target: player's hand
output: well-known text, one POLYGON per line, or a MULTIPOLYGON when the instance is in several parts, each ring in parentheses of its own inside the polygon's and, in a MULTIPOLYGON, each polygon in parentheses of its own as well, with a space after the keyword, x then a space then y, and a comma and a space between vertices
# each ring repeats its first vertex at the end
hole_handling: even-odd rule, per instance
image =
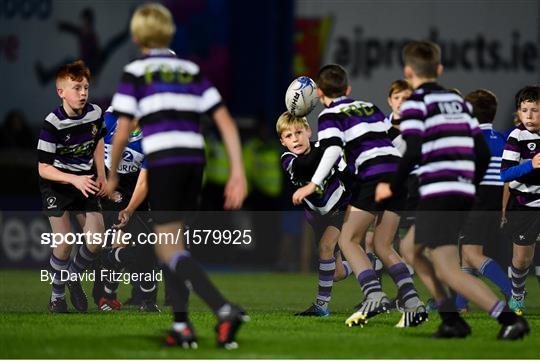
POLYGON ((106 184, 104 188, 104 193, 107 197, 111 198, 119 183, 118 176, 116 173, 110 172, 106 184))
POLYGON ((80 176, 73 176, 72 181, 73 186, 74 186, 81 191, 83 195, 87 198, 91 195, 96 194, 99 190, 99 188, 94 180, 92 175, 84 175, 80 176))
POLYGON ((122 202, 123 198, 121 193, 117 191, 114 191, 108 198, 115 203, 119 203, 122 202))
POLYGON ((501 215, 500 222, 499 226, 501 230, 502 229, 508 221, 506 215, 506 210, 502 210, 501 215))
POLYGON ((376 202, 380 202, 391 197, 393 193, 390 188, 390 184, 388 183, 378 183, 378 184, 375 191, 375 200, 376 202))
POLYGON ((304 199, 305 198, 315 192, 317 186, 315 183, 311 182, 306 185, 296 190, 292 197, 292 201, 294 205, 300 205, 304 199))
POLYGON ((132 211, 127 208, 125 209, 124 209, 119 212, 118 219, 121 222, 112 226, 112 227, 118 229, 125 227, 128 223, 133 213, 132 211))
POLYGON ((100 197, 104 197, 105 195, 105 188, 107 181, 105 176, 103 173, 101 176, 99 173, 96 179, 96 183, 99 188, 99 190, 97 194, 96 195, 100 197))
POLYGON ((247 194, 247 188, 245 176, 242 174, 232 174, 229 178, 225 187, 224 194, 225 201, 223 206, 225 210, 236 210, 241 208, 244 200, 247 194))
POLYGON ((532 164, 533 168, 537 169, 540 168, 540 153, 537 153, 532 159, 532 164))

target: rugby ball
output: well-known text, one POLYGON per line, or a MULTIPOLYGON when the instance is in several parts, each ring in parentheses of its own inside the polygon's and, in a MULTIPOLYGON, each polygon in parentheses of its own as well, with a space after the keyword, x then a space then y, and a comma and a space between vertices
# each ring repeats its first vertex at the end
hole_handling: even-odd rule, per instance
POLYGON ((310 78, 306 76, 302 76, 293 80, 286 91, 285 98, 286 109, 293 115, 299 117, 305 116, 313 110, 317 104, 318 100, 316 89, 317 87, 315 82, 310 78))

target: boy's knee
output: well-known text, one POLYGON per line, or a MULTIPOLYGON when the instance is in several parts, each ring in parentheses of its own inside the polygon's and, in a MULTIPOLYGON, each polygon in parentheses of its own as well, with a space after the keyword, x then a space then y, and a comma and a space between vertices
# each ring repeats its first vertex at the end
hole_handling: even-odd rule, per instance
POLYGON ((333 280, 334 282, 338 282, 344 279, 345 279, 345 275, 344 273, 340 273, 336 272, 334 275, 333 280))
POLYGON ((70 256, 71 252, 71 248, 61 248, 63 249, 59 249, 55 250, 54 255, 57 258, 63 260, 68 260, 70 256))
POLYGON ((520 269, 524 269, 530 267, 532 263, 533 258, 531 257, 520 255, 522 256, 514 256, 512 259, 512 265, 516 268, 520 269))
POLYGON ((470 251, 471 250, 465 249, 467 248, 462 248, 461 252, 461 256, 463 263, 465 263, 469 265, 472 264, 473 258, 474 258, 470 251))
POLYGON ((100 253, 101 249, 102 249, 102 245, 101 244, 87 243, 87 247, 90 252, 94 254, 100 253))
POLYGON ((403 258, 409 265, 414 266, 415 259, 415 255, 413 251, 409 250, 405 250, 407 251, 401 251, 401 253, 400 253, 403 258))
POLYGON ((361 236, 359 234, 352 232, 349 234, 343 234, 341 235, 338 243, 347 245, 352 244, 359 245, 361 240, 361 236))
POLYGON ((334 255, 334 247, 330 245, 325 245, 321 244, 319 247, 319 254, 320 258, 324 259, 328 259, 333 257, 334 255))

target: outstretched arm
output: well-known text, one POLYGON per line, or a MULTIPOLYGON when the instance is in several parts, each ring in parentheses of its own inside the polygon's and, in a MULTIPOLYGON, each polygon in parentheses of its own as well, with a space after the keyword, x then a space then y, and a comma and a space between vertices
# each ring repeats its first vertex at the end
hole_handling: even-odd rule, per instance
POLYGON ((394 175, 390 183, 379 183, 376 188, 375 195, 375 201, 379 202, 392 196, 405 183, 408 176, 414 168, 416 164, 420 164, 421 156, 422 139, 420 135, 415 134, 407 137, 406 142, 406 150, 399 164, 397 172, 394 175))
POLYGON ((304 199, 305 198, 315 192, 318 186, 322 186, 323 180, 327 177, 340 155, 342 150, 340 146, 333 145, 326 148, 321 159, 317 168, 311 180, 311 182, 295 191, 292 198, 293 204, 297 205, 301 204, 304 199))
POLYGON ((100 189, 96 196, 105 196, 105 190, 106 178, 104 160, 104 141, 102 137, 98 142, 98 143, 94 152, 94 161, 96 168, 97 172, 97 176, 96 183, 100 189))
POLYGON ((118 219, 121 222, 114 227, 116 228, 123 228, 129 221, 129 220, 135 211, 142 203, 146 197, 148 193, 147 176, 147 169, 142 168, 139 173, 136 185, 131 198, 127 207, 119 212, 118 219))

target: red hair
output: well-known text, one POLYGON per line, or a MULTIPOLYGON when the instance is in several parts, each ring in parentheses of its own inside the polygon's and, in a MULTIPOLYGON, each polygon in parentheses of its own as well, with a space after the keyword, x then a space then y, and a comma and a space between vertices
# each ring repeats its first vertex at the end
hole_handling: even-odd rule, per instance
POLYGON ((90 71, 89 69, 82 60, 78 60, 72 63, 64 65, 59 69, 56 75, 56 82, 65 79, 70 79, 74 81, 82 81, 85 77, 89 82, 90 78, 90 71))

